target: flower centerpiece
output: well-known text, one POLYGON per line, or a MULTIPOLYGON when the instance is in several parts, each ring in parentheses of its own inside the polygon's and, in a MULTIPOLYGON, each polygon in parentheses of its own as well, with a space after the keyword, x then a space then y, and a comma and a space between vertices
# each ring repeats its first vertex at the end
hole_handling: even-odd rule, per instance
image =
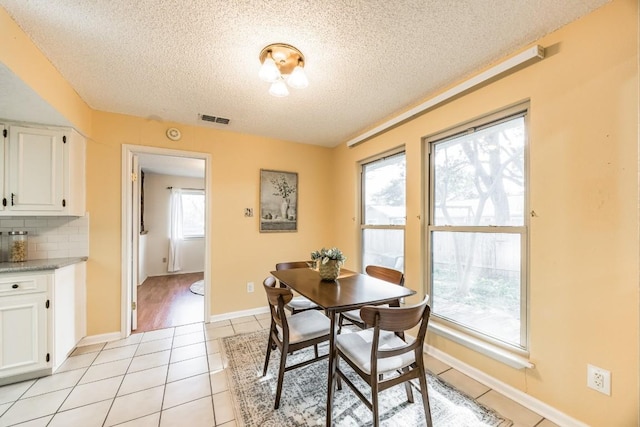
POLYGON ((334 247, 329 249, 322 248, 320 251, 315 251, 311 252, 311 259, 316 262, 320 276, 322 280, 334 280, 340 275, 340 268, 346 260, 346 258, 340 249, 334 247))
POLYGON ((290 196, 296 192, 296 186, 289 183, 283 174, 279 176, 271 179, 271 183, 275 189, 274 196, 279 196, 282 198, 281 209, 281 215, 283 219, 290 219, 289 217, 294 215, 292 212, 291 216, 288 212, 290 205, 290 196))

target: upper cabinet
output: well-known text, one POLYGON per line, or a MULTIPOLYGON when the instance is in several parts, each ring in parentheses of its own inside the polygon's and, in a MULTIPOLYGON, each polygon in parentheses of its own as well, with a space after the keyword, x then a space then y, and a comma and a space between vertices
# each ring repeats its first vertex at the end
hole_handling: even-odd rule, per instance
POLYGON ((86 143, 84 138, 73 129, 59 129, 31 127, 16 125, 4 124, 4 146, 0 150, 0 154, 3 158, 4 172, 0 174, 2 194, 0 215, 56 215, 83 216, 85 212, 85 159, 86 143))

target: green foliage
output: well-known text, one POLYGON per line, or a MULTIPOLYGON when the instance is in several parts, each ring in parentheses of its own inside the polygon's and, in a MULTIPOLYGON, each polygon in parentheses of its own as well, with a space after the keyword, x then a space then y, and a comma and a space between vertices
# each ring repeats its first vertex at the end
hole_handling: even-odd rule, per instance
POLYGON ((514 317, 519 318, 520 302, 520 287, 518 279, 497 275, 490 277, 485 276, 477 277, 472 283, 468 292, 469 293, 461 294, 461 287, 454 269, 446 268, 436 268, 434 272, 434 290, 435 296, 452 302, 461 303, 465 304, 471 307, 484 308, 489 307, 498 308, 506 313, 511 313, 514 317))
POLYGON ((342 251, 335 247, 329 249, 323 248, 319 251, 315 251, 311 252, 311 260, 314 261, 320 260, 322 264, 326 264, 330 260, 337 260, 341 266, 346 260, 346 258, 342 252, 342 251))

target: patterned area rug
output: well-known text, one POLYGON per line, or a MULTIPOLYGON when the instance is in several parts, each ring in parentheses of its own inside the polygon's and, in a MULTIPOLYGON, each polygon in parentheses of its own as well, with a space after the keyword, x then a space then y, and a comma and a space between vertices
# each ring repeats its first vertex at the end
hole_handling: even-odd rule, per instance
MULTIPOLYGON (((273 351, 267 375, 262 378, 262 372, 267 340, 267 330, 252 333, 232 336, 222 339, 222 346, 229 363, 227 371, 238 424, 246 426, 313 426, 325 424, 328 362, 324 360, 285 373, 280 409, 273 410, 280 351, 273 351)), ((434 427, 508 427, 512 423, 460 393, 432 375, 428 374, 429 397, 434 427)), ((400 385, 380 393, 380 425, 404 427, 425 425, 424 414, 418 387, 414 388, 414 404, 407 403, 404 385, 400 385)), ((336 390, 333 414, 334 426, 372 426, 372 414, 346 384, 341 391, 336 390)), ((312 357, 313 348, 296 352, 287 358, 287 366, 312 357)), ((347 374, 369 398, 369 387, 350 369, 347 374)), ((320 348, 322 355, 329 350, 326 342, 320 348)), ((347 370, 348 366, 344 363, 340 366, 347 370)))
POLYGON ((199 280, 190 285, 190 291, 195 294, 200 295, 204 295, 204 280, 199 280))

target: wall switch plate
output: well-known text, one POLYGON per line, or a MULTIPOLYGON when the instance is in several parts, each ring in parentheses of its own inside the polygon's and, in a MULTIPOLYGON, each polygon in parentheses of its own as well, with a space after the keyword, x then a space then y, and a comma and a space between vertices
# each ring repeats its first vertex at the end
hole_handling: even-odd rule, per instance
POLYGON ((611 396, 611 375, 610 371, 588 364, 587 367, 587 385, 588 387, 607 395, 611 396))
POLYGON ((245 217, 253 217, 253 209, 251 208, 245 208, 245 217))
POLYGON ((254 282, 248 282, 247 285, 247 292, 250 293, 254 292, 254 282))

